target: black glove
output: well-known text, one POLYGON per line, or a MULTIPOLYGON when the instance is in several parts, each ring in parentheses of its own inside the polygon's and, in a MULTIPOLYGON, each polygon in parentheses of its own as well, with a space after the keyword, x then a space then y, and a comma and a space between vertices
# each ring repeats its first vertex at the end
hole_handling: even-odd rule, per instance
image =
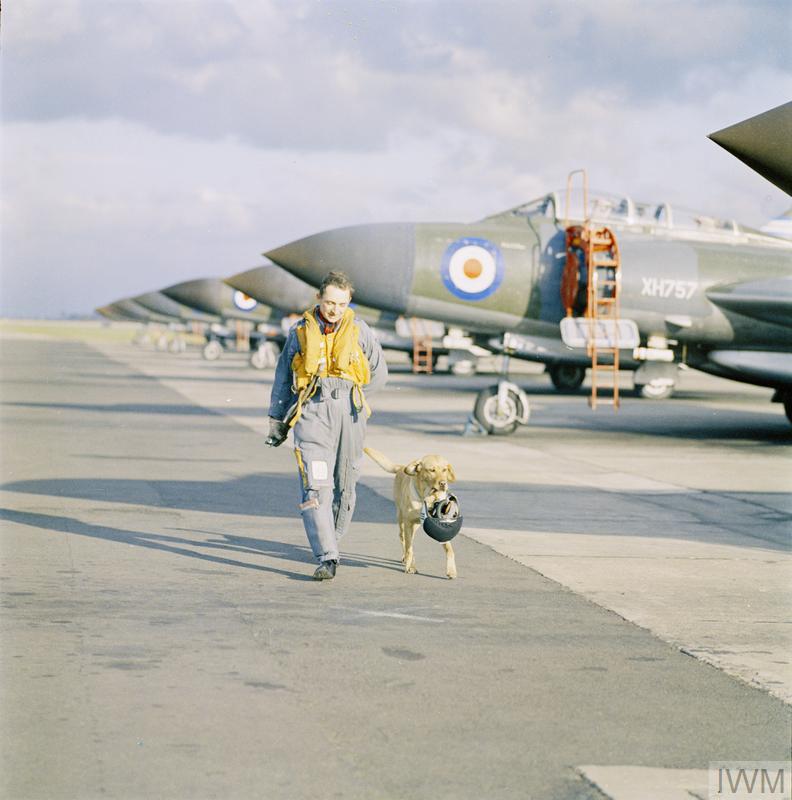
POLYGON ((269 422, 269 434, 265 442, 266 445, 273 447, 279 447, 286 439, 290 429, 287 423, 270 417, 269 422))

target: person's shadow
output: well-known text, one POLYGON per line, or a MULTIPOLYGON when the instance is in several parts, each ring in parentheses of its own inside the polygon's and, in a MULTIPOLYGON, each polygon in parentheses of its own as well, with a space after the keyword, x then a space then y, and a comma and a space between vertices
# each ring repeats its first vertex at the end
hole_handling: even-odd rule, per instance
MULTIPOLYGON (((0 512, 0 519, 34 528, 61 532, 156 550, 215 564, 270 573, 283 576, 291 580, 310 581, 312 577, 310 570, 297 572, 287 568, 243 561, 231 556, 235 554, 255 554, 262 555, 269 559, 315 566, 315 561, 308 545, 295 545, 287 542, 202 531, 217 537, 208 539, 191 538, 188 534, 200 532, 171 527, 166 530, 183 531, 188 535, 175 535, 137 531, 87 523, 70 517, 2 508, 0 512), (214 552, 204 552, 194 548, 200 548, 214 552)), ((372 566, 391 569, 401 569, 394 560, 365 556, 344 554, 343 561, 345 566, 364 568, 372 566)))

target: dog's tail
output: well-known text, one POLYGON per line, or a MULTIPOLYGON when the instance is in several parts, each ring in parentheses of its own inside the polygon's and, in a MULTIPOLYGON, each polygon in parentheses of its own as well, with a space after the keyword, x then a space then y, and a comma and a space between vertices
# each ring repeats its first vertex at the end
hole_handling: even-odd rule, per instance
POLYGON ((383 469, 387 472, 394 474, 397 474, 403 467, 400 465, 396 465, 389 460, 385 455, 373 448, 365 447, 364 452, 383 469))

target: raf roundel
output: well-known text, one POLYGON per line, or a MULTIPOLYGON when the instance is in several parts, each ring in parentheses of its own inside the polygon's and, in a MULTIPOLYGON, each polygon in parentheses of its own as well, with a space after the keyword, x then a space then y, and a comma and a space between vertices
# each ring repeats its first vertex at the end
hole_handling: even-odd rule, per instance
POLYGON ((243 311, 252 311, 256 306, 258 302, 241 291, 236 290, 233 295, 233 302, 237 308, 243 311))
POLYGON ((476 301, 484 299, 494 293, 500 285, 504 276, 504 263, 500 249, 492 242, 484 238, 466 237, 452 242, 444 252, 442 263, 442 279, 447 289, 459 299, 476 301))

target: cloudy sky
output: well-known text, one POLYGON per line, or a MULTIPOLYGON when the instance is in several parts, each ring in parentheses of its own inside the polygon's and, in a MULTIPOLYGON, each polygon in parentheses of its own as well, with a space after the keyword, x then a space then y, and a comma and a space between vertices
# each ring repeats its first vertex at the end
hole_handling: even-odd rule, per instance
POLYGON ((41 316, 88 313, 98 305, 195 277, 229 275, 260 263, 260 252, 322 229, 367 221, 474 220, 563 186, 568 170, 586 166, 593 186, 647 200, 663 200, 758 225, 787 208, 789 198, 708 140, 705 135, 792 99, 792 0, 514 0, 357 0, 12 0, 3 8, 0 50, 2 63, 2 316, 41 316))

